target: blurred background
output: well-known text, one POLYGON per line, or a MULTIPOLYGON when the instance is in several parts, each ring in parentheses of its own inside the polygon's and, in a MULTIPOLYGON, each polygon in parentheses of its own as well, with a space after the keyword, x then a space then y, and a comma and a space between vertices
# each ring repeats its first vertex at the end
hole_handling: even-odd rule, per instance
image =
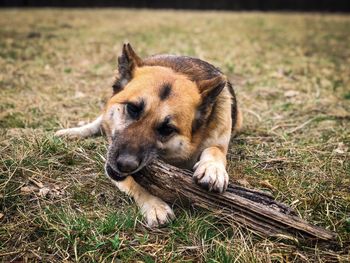
POLYGON ((0 0, 0 6, 13 6, 34 7, 38 6, 57 7, 121 7, 144 8, 159 8, 182 9, 197 9, 204 10, 208 9, 221 10, 264 10, 262 11, 273 10, 302 11, 350 12, 350 1, 344 0, 262 0, 218 0, 214 1, 210 0, 194 0, 190 1, 186 0, 102 0, 98 1, 92 0, 51 0, 47 1, 43 0, 0 0))

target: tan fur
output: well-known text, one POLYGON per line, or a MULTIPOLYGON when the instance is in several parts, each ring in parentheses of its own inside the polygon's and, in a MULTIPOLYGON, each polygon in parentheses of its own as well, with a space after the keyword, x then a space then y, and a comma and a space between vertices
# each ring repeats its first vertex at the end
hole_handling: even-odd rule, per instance
POLYGON ((235 135, 241 131, 242 131, 243 125, 243 116, 242 112, 238 107, 237 112, 237 118, 235 126, 233 128, 233 134, 235 135))
MULTIPOLYGON (((119 59, 119 74, 113 87, 114 94, 107 103, 102 116, 91 125, 83 129, 76 128, 59 131, 57 135, 77 135, 81 134, 85 137, 89 131, 96 132, 97 128, 102 127, 110 144, 107 162, 115 162, 114 152, 118 152, 118 143, 124 143, 123 150, 126 146, 132 152, 143 146, 159 153, 161 158, 174 165, 189 169, 194 169, 194 180, 210 191, 224 192, 228 183, 228 175, 225 168, 226 164, 226 157, 232 130, 234 134, 241 129, 242 123, 241 111, 237 107, 232 87, 223 75, 216 68, 205 62, 187 57, 165 56, 156 56, 143 60, 139 58, 129 45, 124 45, 122 55, 119 59), (138 104, 142 103, 142 115, 136 120, 129 117, 126 107, 128 103, 138 104), (166 120, 169 125, 176 127, 176 131, 167 137, 159 137, 158 129, 166 120), (163 99, 161 94, 164 85, 168 85, 170 90, 163 99), (118 135, 126 142, 120 142, 118 135)), ((174 217, 172 210, 165 202, 147 192, 144 188, 137 184, 131 176, 126 176, 124 180, 113 181, 120 190, 132 196, 145 216, 150 226, 155 226, 165 223, 174 217)), ((115 164, 111 163, 109 169, 114 169, 115 164)))

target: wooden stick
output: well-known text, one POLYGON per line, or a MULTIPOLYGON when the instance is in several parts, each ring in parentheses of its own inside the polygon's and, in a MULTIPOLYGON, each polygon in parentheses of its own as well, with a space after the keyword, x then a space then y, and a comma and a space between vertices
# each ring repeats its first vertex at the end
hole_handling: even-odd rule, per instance
POLYGON ((209 192, 203 189, 194 182, 191 172, 174 167, 159 160, 155 160, 144 169, 134 176, 135 180, 153 194, 170 203, 178 201, 189 204, 212 211, 221 217, 225 217, 264 236, 271 237, 283 237, 301 240, 307 239, 328 241, 336 239, 336 234, 320 227, 312 225, 297 216, 295 212, 289 207, 281 203, 274 200, 273 196, 262 191, 250 189, 230 184, 226 192, 222 194, 214 193, 209 192))

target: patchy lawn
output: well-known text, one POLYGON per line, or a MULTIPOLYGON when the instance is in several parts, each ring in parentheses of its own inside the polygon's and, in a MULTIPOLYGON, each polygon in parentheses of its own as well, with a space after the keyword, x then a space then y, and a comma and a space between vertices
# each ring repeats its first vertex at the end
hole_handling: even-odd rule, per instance
POLYGON ((154 262, 325 262, 334 261, 349 262, 350 258, 350 122, 350 17, 345 15, 254 13, 196 12, 117 10, 60 10, 45 9, 41 10, 0 10, 0 251, 0 257, 4 263, 13 260, 48 262, 78 261, 85 262, 135 261, 154 262), (106 152, 106 141, 102 138, 69 141, 52 137, 58 128, 75 126, 82 120, 89 121, 98 115, 104 102, 111 93, 111 85, 121 44, 128 40, 142 56, 158 53, 173 53, 200 57, 220 67, 235 84, 240 104, 244 111, 244 132, 232 141, 228 168, 232 181, 247 186, 271 191, 277 199, 291 205, 301 217, 315 224, 338 232, 340 245, 331 247, 320 244, 313 246, 263 239, 233 225, 218 223, 207 212, 175 208, 177 219, 166 228, 151 231, 146 228, 133 202, 111 185, 103 173, 103 157, 106 152))

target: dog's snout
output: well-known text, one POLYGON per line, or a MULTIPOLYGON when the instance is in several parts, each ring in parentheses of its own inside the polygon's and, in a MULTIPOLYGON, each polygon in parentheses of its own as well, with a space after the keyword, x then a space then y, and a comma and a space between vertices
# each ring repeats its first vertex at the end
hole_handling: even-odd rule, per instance
POLYGON ((129 155, 122 155, 117 158, 117 167, 120 172, 125 173, 129 173, 134 171, 139 167, 140 163, 139 159, 135 156, 129 155))

